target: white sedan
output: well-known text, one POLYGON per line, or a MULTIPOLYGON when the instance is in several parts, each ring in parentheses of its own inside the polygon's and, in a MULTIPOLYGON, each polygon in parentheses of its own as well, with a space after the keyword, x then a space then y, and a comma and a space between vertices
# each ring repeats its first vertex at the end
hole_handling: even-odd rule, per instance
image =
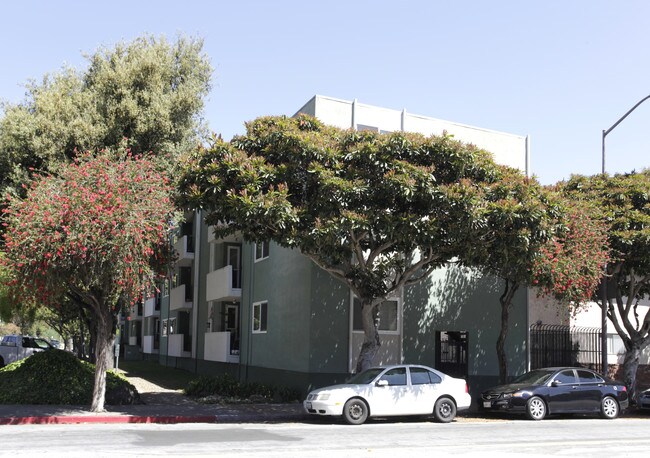
POLYGON ((418 365, 395 365, 384 367, 374 367, 353 376, 347 383, 320 388, 309 393, 302 405, 309 414, 319 415, 342 416, 348 423, 357 425, 365 422, 368 417, 419 415, 433 415, 438 422, 451 422, 458 411, 465 410, 470 407, 471 400, 465 380, 452 377, 429 367, 418 365))

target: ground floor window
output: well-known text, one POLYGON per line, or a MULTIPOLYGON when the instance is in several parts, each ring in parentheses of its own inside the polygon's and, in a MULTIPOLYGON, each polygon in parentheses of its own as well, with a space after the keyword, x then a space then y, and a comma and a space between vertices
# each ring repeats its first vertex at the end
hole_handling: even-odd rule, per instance
MULTIPOLYGON (((378 320, 378 331, 398 332, 399 306, 398 300, 394 299, 392 300, 387 300, 378 305, 375 311, 375 319, 378 320)), ((355 297, 353 299, 353 331, 363 331, 363 326, 361 308, 361 301, 355 297)))

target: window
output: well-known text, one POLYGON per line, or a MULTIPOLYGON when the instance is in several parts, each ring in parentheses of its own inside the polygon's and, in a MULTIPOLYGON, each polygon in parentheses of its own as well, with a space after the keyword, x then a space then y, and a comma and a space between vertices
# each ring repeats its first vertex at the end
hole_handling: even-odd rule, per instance
POLYGON ((579 370, 577 371, 578 375, 578 378, 580 383, 600 383, 603 381, 593 373, 589 371, 583 370, 579 370))
MULTIPOLYGON (((377 319, 379 320, 378 329, 380 331, 398 332, 398 300, 389 300, 381 303, 377 308, 377 319)), ((353 300, 353 331, 363 331, 363 326, 361 310, 361 303, 359 299, 355 297, 353 300)))
POLYGON ((168 334, 168 321, 169 320, 165 319, 163 320, 162 321, 162 329, 161 333, 162 337, 166 337, 168 334))
POLYGON ((405 366, 400 368, 395 368, 388 371, 379 379, 388 381, 388 385, 406 385, 406 370, 405 366))
POLYGON ((567 370, 561 372, 555 377, 554 381, 555 381, 562 384, 574 384, 576 383, 576 379, 573 370, 567 370))
POLYGON ((263 333, 267 332, 267 324, 268 302, 259 302, 253 304, 253 320, 252 324, 254 333, 263 333))
POLYGON ((424 368, 414 367, 410 369, 411 381, 412 385, 416 385, 437 383, 441 383, 441 378, 436 374, 424 368))
POLYGON ((357 124, 356 128, 358 132, 365 131, 379 132, 379 128, 378 127, 361 124, 357 124))
POLYGON ((170 282, 169 278, 165 278, 167 279, 163 280, 162 285, 163 289, 162 290, 162 295, 163 297, 167 297, 169 296, 170 286, 170 282))
POLYGON ((260 242, 256 243, 255 254, 255 260, 257 263, 257 261, 265 259, 269 257, 270 242, 268 241, 263 241, 265 242, 260 242))

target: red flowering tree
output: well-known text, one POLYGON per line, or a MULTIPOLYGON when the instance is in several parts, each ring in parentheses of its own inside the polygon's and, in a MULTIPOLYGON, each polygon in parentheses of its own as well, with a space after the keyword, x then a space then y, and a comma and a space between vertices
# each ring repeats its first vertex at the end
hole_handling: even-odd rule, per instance
POLYGON ((650 310, 639 306, 650 297, 650 168, 643 171, 615 175, 573 176, 570 180, 559 184, 560 190, 571 199, 592 205, 597 212, 598 217, 608 228, 607 236, 610 249, 610 258, 607 264, 606 279, 607 293, 605 302, 600 294, 595 294, 593 298, 601 308, 605 309, 607 316, 625 346, 625 352, 621 377, 626 384, 631 397, 635 399, 637 392, 637 371, 642 353, 650 344, 650 310))
POLYGON ((539 287, 542 294, 551 295, 564 302, 569 302, 574 312, 586 305, 593 297, 603 276, 604 265, 609 262, 608 227, 604 222, 594 217, 584 208, 576 207, 577 203, 572 201, 572 206, 564 215, 564 222, 558 229, 557 233, 542 247, 539 254, 534 260, 532 269, 533 277, 533 285, 539 287))
POLYGON ((170 198, 172 187, 166 176, 147 158, 130 156, 127 150, 118 155, 103 152, 95 156, 86 154, 69 164, 61 165, 58 175, 36 177, 27 188, 26 198, 10 198, 5 214, 6 238, 6 265, 13 270, 13 285, 16 295, 56 308, 66 295, 82 305, 91 317, 96 339, 96 371, 91 411, 103 411, 106 386, 106 370, 112 366, 113 348, 119 312, 139 299, 145 289, 152 287, 157 276, 164 274, 169 256, 169 235, 172 204, 170 198))
POLYGON ((557 194, 545 189, 534 179, 525 178, 519 171, 505 167, 501 181, 485 189, 485 225, 483 243, 475 244, 474 254, 468 263, 503 280, 503 291, 500 297, 501 313, 501 327, 496 346, 500 380, 505 383, 508 373, 505 346, 509 323, 509 313, 515 294, 521 287, 536 286, 559 299, 575 304, 581 304, 588 300, 600 281, 603 265, 607 261, 606 232, 596 221, 557 194))

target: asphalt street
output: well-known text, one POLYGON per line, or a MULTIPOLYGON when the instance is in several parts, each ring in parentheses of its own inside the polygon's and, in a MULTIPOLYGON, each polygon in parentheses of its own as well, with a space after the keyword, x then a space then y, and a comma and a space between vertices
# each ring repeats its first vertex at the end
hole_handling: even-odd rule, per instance
POLYGON ((259 423, 225 424, 124 424, 32 425, 0 427, 1 448, 0 456, 112 456, 218 456, 347 457, 430 456, 434 453, 438 456, 525 457, 560 456, 615 456, 619 457, 646 456, 650 446, 648 431, 649 420, 645 418, 622 418, 612 421, 580 417, 567 419, 552 419, 536 422, 519 419, 505 421, 457 422, 446 424, 418 421, 375 421, 359 426, 328 422, 263 424, 259 423))

